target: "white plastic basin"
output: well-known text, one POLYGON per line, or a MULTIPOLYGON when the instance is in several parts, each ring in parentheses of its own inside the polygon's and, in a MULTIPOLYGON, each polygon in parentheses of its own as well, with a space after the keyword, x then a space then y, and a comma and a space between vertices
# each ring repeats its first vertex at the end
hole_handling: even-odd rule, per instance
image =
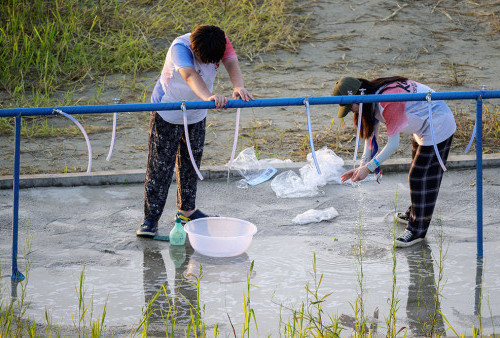
POLYGON ((190 221, 183 227, 188 235, 191 244, 195 251, 203 255, 215 257, 230 257, 239 255, 245 252, 249 247, 253 238, 253 235, 257 232, 257 228, 254 224, 247 221, 235 218, 223 217, 209 217, 190 221))

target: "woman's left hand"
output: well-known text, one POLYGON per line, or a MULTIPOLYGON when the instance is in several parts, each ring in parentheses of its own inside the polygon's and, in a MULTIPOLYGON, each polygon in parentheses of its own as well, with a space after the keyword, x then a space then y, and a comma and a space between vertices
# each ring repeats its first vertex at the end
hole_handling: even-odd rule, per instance
POLYGON ((243 87, 235 87, 233 93, 233 98, 235 99, 239 98, 238 97, 247 102, 254 99, 252 95, 243 87))

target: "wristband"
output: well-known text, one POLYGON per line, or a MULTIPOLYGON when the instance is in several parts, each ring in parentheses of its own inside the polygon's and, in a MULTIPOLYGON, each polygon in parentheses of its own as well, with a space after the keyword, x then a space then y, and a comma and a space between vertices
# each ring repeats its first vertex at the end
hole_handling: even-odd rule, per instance
POLYGON ((380 162, 378 161, 376 157, 375 157, 372 159, 373 161, 376 165, 378 168, 380 166, 380 162))

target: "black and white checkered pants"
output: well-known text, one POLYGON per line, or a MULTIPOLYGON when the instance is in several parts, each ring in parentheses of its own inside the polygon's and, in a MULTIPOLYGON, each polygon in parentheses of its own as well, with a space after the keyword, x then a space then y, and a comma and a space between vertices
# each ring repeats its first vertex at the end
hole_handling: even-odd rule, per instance
MULTIPOLYGON (((422 146, 413 141, 412 154, 412 164, 409 173, 409 181, 411 201, 411 205, 406 212, 410 214, 410 219, 407 228, 416 234, 425 236, 430 224, 437 199, 443 174, 443 170, 440 165, 433 146, 422 146)), ((444 164, 448 156, 453 136, 436 145, 444 164)))
MULTIPOLYGON (((198 178, 190 159, 184 132, 184 126, 166 122, 158 113, 152 112, 150 117, 149 136, 149 152, 146 172, 145 187, 144 219, 156 222, 160 219, 164 208, 172 179, 174 166, 176 167, 177 192, 177 210, 194 210, 197 190, 197 182, 198 178)), ((204 147, 206 118, 199 122, 188 125, 189 138, 193 156, 198 167, 200 167, 204 147)))

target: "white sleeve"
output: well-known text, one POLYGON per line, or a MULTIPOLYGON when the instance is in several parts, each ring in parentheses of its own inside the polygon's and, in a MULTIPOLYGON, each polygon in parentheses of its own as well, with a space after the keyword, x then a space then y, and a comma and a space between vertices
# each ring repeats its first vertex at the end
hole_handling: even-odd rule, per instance
POLYGON ((398 133, 390 137, 388 137, 387 143, 380 153, 376 156, 376 158, 379 163, 379 165, 377 165, 372 159, 367 165, 368 169, 372 172, 381 164, 385 161, 398 149, 400 141, 400 134, 398 133))
POLYGON ((376 124, 374 128, 374 130, 370 138, 365 139, 364 148, 363 155, 362 153, 361 163, 362 165, 366 164, 372 159, 371 152, 371 139, 372 139, 374 135, 378 135, 378 129, 379 124, 376 124))
POLYGON ((371 138, 367 138, 366 140, 365 138, 364 149, 361 159, 361 164, 363 165, 367 163, 371 160, 371 156, 370 143, 371 138))

